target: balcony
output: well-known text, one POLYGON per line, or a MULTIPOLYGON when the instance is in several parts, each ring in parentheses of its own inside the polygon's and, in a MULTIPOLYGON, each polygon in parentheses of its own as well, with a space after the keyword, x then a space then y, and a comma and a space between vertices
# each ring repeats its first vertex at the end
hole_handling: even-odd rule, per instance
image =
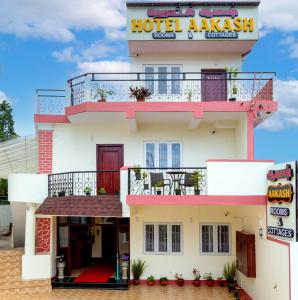
POLYGON ((119 103, 130 103, 137 102, 136 98, 131 98, 129 88, 132 87, 144 87, 150 91, 151 96, 144 101, 148 103, 178 103, 176 102, 189 103, 207 102, 216 101, 227 102, 259 100, 273 100, 273 81, 275 77, 275 73, 264 72, 260 73, 256 72, 252 73, 246 72, 206 72, 200 73, 191 72, 167 73, 87 73, 77 77, 68 80, 67 90, 59 90, 41 89, 37 90, 37 114, 42 115, 65 115, 65 107, 76 106, 85 103, 96 102, 119 103))

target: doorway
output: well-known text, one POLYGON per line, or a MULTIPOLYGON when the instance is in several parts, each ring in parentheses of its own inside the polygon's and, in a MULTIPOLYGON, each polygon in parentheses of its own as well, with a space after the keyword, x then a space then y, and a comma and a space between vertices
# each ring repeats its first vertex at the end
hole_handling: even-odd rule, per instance
POLYGON ((202 69, 201 84, 201 101, 226 101, 227 99, 227 74, 225 70, 223 69, 202 69))
POLYGON ((120 190, 120 168, 124 165, 123 145, 103 145, 99 144, 101 145, 97 145, 97 171, 98 169, 97 178, 97 183, 98 189, 104 189, 107 194, 119 194, 120 190))

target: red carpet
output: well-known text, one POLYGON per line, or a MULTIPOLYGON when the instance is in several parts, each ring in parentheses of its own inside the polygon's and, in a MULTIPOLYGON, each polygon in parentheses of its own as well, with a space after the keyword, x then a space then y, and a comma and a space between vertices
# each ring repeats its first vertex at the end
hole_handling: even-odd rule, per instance
POLYGON ((112 275, 113 275, 114 271, 113 267, 109 265, 94 265, 89 267, 80 274, 74 281, 74 282, 78 283, 89 282, 97 282, 106 283, 112 275))

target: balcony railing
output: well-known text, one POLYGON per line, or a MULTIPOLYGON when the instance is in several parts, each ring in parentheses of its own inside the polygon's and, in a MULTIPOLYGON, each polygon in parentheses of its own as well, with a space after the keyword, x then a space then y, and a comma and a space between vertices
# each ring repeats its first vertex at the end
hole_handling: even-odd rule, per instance
POLYGON ((144 87, 150 90, 152 96, 145 101, 148 102, 189 102, 212 101, 232 101, 269 100, 273 100, 273 81, 275 77, 275 73, 263 72, 256 72, 252 73, 246 72, 207 72, 203 73, 187 72, 179 73, 88 73, 68 80, 68 87, 66 91, 62 90, 37 90, 37 113, 42 114, 64 114, 64 107, 69 106, 76 105, 87 102, 97 102, 103 100, 107 102, 134 102, 137 100, 130 97, 129 87, 144 87))
POLYGON ((198 195, 206 193, 206 168, 201 167, 199 168, 194 167, 192 168, 128 168, 128 193, 132 195, 198 195))
POLYGON ((120 170, 101 170, 99 171, 90 171, 72 172, 52 174, 48 176, 48 196, 88 195, 111 194, 119 194, 120 190, 120 170))

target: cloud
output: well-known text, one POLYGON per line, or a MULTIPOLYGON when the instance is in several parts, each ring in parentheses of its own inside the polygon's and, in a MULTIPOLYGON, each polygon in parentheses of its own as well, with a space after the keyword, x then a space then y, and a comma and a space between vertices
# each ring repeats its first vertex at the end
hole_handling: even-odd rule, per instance
POLYGON ((4 92, 0 90, 0 103, 2 103, 4 101, 10 102, 9 99, 9 98, 4 92))
POLYGON ((60 62, 72 62, 76 60, 76 56, 74 55, 74 51, 73 47, 68 47, 60 51, 55 51, 52 53, 53 57, 54 57, 60 62))
POLYGON ((129 72, 130 68, 130 64, 127 62, 115 60, 107 60, 103 61, 83 62, 78 63, 78 70, 83 73, 95 72, 106 73, 108 73, 129 72))
POLYGON ((287 46, 287 48, 286 48, 289 54, 289 57, 294 58, 298 58, 298 42, 293 35, 291 35, 281 40, 281 44, 287 46))
POLYGON ((260 4, 259 17, 261 32, 268 32, 273 30, 277 30, 285 32, 298 31, 298 20, 297 16, 298 6, 298 0, 262 0, 260 4))
POLYGON ((125 1, 121 0, 47 0, 40 1, 32 0, 27 0, 24 2, 17 0, 1 1, 0 18, 0 32, 5 33, 12 34, 22 38, 31 37, 68 42, 75 39, 75 31, 95 29, 118 30, 125 27, 125 1))
POLYGON ((127 38, 127 32, 126 30, 110 29, 106 29, 105 32, 106 37, 111 40, 126 40, 127 38))
POLYGON ((275 114, 263 123, 260 128, 268 130, 273 131, 281 130, 290 127, 298 127, 298 107, 297 103, 298 95, 298 80, 276 80, 275 84, 276 100, 277 98, 279 108, 277 113, 275 114))

